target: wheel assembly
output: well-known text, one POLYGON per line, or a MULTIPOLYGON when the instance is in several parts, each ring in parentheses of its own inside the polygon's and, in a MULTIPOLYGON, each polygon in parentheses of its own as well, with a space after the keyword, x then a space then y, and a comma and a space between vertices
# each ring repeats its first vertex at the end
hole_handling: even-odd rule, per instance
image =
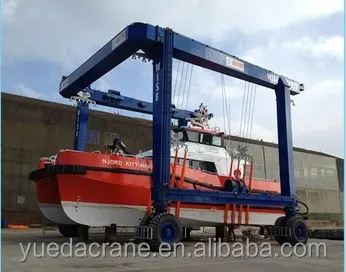
POLYGON ((274 233, 274 237, 277 242, 281 245, 287 242, 293 246, 299 243, 306 244, 308 240, 309 236, 308 226, 302 216, 298 214, 291 217, 284 216, 277 219, 275 223, 275 227, 278 228, 274 233))
MULTIPOLYGON (((152 213, 150 214, 146 214, 142 219, 139 225, 139 227, 148 226, 151 219, 153 215, 152 213)), ((135 244, 138 244, 142 242, 142 239, 136 238, 134 241, 135 244)))
POLYGON ((309 236, 308 226, 307 225, 303 218, 299 215, 296 215, 288 218, 285 226, 291 230, 291 235, 287 238, 287 242, 288 242, 293 246, 298 243, 306 244, 308 240, 309 236))
MULTIPOLYGON (((153 232, 153 236, 150 242, 150 246, 152 250, 157 251, 159 250, 161 244, 165 243, 169 245, 171 250, 174 244, 180 242, 182 238, 182 229, 177 219, 173 214, 165 213, 160 213, 155 215, 150 222, 149 227, 151 227, 153 232)), ((165 245, 164 249, 168 248, 165 245)))
POLYGON ((274 225, 276 229, 274 232, 274 239, 281 245, 287 242, 287 237, 281 234, 279 230, 279 235, 277 229, 278 229, 282 228, 286 226, 287 217, 286 216, 282 216, 277 219, 274 225))

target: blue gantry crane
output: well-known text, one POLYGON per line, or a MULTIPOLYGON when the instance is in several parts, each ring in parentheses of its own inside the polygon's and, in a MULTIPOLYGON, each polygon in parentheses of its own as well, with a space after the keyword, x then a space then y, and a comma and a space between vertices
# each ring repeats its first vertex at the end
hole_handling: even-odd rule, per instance
MULTIPOLYGON (((139 232, 144 234, 138 238, 149 238, 152 249, 158 249, 161 244, 165 242, 170 244, 180 240, 181 232, 179 221, 167 211, 169 201, 176 201, 192 203, 201 203, 251 205, 271 207, 282 207, 287 215, 279 218, 275 224, 278 230, 287 229, 287 235, 276 234, 277 241, 281 243, 288 242, 292 244, 300 242, 306 243, 308 236, 307 226, 302 217, 298 214, 297 201, 295 195, 295 188, 291 123, 291 102, 290 95, 296 95, 304 91, 304 85, 298 82, 247 62, 243 60, 175 32, 171 29, 143 23, 133 23, 125 28, 78 68, 68 76, 63 78, 60 84, 60 93, 63 97, 70 98, 80 92, 87 91, 91 99, 101 105, 126 109, 153 115, 153 184, 152 189, 153 213, 139 228, 139 232), (172 106, 172 66, 173 58, 274 90, 276 97, 279 158, 281 195, 255 194, 235 194, 230 192, 189 190, 170 187, 170 141, 171 119, 183 120, 187 117, 191 116, 192 112, 179 110, 172 106), (107 93, 90 89, 91 84, 139 50, 143 51, 146 57, 153 61, 153 96, 152 103, 147 103, 131 98, 122 96, 117 92, 111 90, 107 93), (148 229, 152 235, 147 237, 148 229)), ((78 102, 75 142, 75 149, 84 150, 86 140, 88 107, 86 103, 78 102)))

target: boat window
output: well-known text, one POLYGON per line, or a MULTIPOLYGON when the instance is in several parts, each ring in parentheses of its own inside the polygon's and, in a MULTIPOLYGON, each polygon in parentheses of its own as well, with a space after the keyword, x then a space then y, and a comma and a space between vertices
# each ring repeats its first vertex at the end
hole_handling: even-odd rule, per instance
POLYGON ((201 134, 201 136, 200 143, 208 145, 211 145, 212 143, 213 135, 209 134, 201 134))
MULTIPOLYGON (((171 157, 170 161, 172 162, 170 163, 174 163, 175 159, 175 157, 171 157)), ((182 160, 181 159, 180 159, 178 158, 177 162, 179 165, 180 161, 181 160, 182 163, 182 160)))
POLYGON ((201 170, 201 162, 193 160, 191 162, 191 167, 194 169, 201 170))
MULTIPOLYGON (((183 158, 179 158, 178 164, 179 163, 181 166, 183 163, 183 158)), ((189 166, 190 164, 190 163, 189 159, 186 159, 186 166, 189 166)))
POLYGON ((200 135, 196 132, 191 131, 187 131, 188 141, 194 142, 198 142, 198 135, 200 135))
MULTIPOLYGON (((178 164, 182 165, 183 163, 183 158, 178 158, 178 164)), ((186 159, 186 166, 190 166, 190 160, 188 159, 186 159)), ((175 158, 173 157, 170 158, 171 163, 174 163, 175 158)))
POLYGON ((217 170, 215 164, 212 162, 202 162, 201 165, 202 170, 213 173, 217 173, 217 170))
POLYGON ((217 170, 215 164, 212 162, 203 162, 201 161, 191 160, 191 166, 193 169, 205 171, 212 173, 217 173, 217 170))
POLYGON ((217 146, 221 146, 222 144, 221 137, 217 136, 213 136, 212 143, 212 145, 217 146))

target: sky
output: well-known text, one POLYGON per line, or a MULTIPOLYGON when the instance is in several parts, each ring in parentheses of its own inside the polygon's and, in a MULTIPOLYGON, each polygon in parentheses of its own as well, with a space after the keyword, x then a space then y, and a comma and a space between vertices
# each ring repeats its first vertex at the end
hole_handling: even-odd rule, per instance
MULTIPOLYGON (((343 0, 280 0, 243 1, 227 0, 210 1, 204 0, 148 1, 80 0, 69 1, 53 0, 4 0, 2 10, 3 23, 2 62, 2 91, 67 104, 72 103, 58 95, 58 90, 62 75, 68 75, 125 27, 134 22, 143 22, 172 28, 176 32, 200 41, 262 67, 305 84, 305 92, 293 97, 292 116, 293 144, 298 147, 324 152, 343 158, 344 128, 344 79, 343 61, 344 57, 343 0)), ((228 133, 277 143, 277 133, 275 95, 272 90, 246 84, 242 81, 225 76, 223 85, 221 75, 202 68, 175 61, 173 72, 173 102, 180 108, 192 110, 203 102, 216 117, 210 123, 228 133), (223 111, 223 89, 226 95, 228 114, 223 111)), ((118 90, 124 95, 151 102, 152 92, 152 74, 151 63, 129 59, 91 85, 96 89, 104 91, 111 89, 118 90)), ((105 109, 113 113, 128 114, 122 111, 105 109)), ((135 115, 144 118, 149 116, 135 115)))

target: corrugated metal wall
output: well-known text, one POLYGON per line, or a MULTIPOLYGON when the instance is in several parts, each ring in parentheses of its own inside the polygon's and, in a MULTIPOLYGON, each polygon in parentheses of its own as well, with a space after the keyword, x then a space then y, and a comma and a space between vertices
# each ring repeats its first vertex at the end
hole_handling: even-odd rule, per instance
MULTIPOLYGON (((73 148, 75 115, 75 108, 70 106, 56 104, 2 93, 2 187, 2 217, 7 219, 10 224, 33 224, 41 222, 41 214, 38 207, 35 186, 33 182, 28 181, 28 174, 36 168, 40 157, 54 155, 59 149, 73 148)), ((97 150, 104 151, 116 135, 121 138, 128 147, 129 151, 133 153, 143 149, 149 149, 151 145, 151 125, 149 121, 125 117, 118 115, 111 115, 101 112, 94 111, 90 114, 89 123, 89 133, 87 150, 97 150)))
MULTIPOLYGON (((319 220, 332 220, 341 221, 343 217, 343 188, 339 188, 343 181, 343 160, 334 158, 330 156, 325 156, 298 151, 294 151, 294 160, 296 187, 296 191, 298 199, 308 204, 310 213, 310 219, 319 220)), ((249 144, 248 151, 254 158, 254 177, 273 180, 279 180, 279 160, 277 148, 266 146, 266 142, 261 145, 249 144)), ((235 148, 243 142, 232 140, 231 147, 235 148)))
MULTIPOLYGON (((75 108, 70 106, 56 104, 2 93, 2 196, 2 214, 12 223, 39 223, 41 216, 37 204, 36 192, 34 183, 28 181, 28 173, 36 168, 38 161, 40 157, 53 155, 60 149, 73 147, 75 114, 75 108)), ((343 192, 343 186, 339 188, 343 183, 343 160, 336 161, 333 157, 311 154, 300 151, 294 151, 295 172, 298 198, 309 204, 312 219, 321 219, 342 220, 342 201, 339 189, 343 192)), ((118 115, 92 111, 89 120, 88 142, 87 150, 92 151, 96 150, 105 151, 106 146, 110 144, 115 136, 119 137, 126 145, 131 153, 136 153, 141 150, 151 149, 152 143, 152 136, 151 121, 131 118, 118 115)), ((249 153, 255 157, 254 176, 258 178, 279 180, 277 148, 258 142, 249 146, 249 153)), ((232 148, 236 147, 244 141, 235 137, 232 141, 232 148)))
POLYGON ((14 97, 2 94, 2 192, 3 196, 2 201, 2 212, 9 222, 14 224, 21 223, 37 223, 42 219, 38 208, 36 195, 35 184, 28 181, 28 173, 37 166, 40 157, 54 154, 58 150, 63 147, 68 148, 72 148, 73 132, 73 115, 71 110, 64 110, 56 105, 52 107, 44 106, 42 102, 21 97, 14 97))
POLYGON ((150 122, 146 120, 137 119, 124 117, 119 115, 115 115, 111 117, 104 114, 91 116, 89 120, 89 134, 99 135, 97 140, 91 138, 94 138, 89 136, 88 147, 89 150, 97 150, 104 151, 107 145, 112 144, 114 137, 118 137, 124 142, 128 149, 129 153, 138 153, 139 150, 143 150, 150 149, 152 144, 151 142, 152 138, 151 137, 152 131, 150 122))
POLYGON ((339 158, 337 158, 336 161, 338 177, 340 192, 341 207, 343 219, 344 219, 344 160, 339 158))

